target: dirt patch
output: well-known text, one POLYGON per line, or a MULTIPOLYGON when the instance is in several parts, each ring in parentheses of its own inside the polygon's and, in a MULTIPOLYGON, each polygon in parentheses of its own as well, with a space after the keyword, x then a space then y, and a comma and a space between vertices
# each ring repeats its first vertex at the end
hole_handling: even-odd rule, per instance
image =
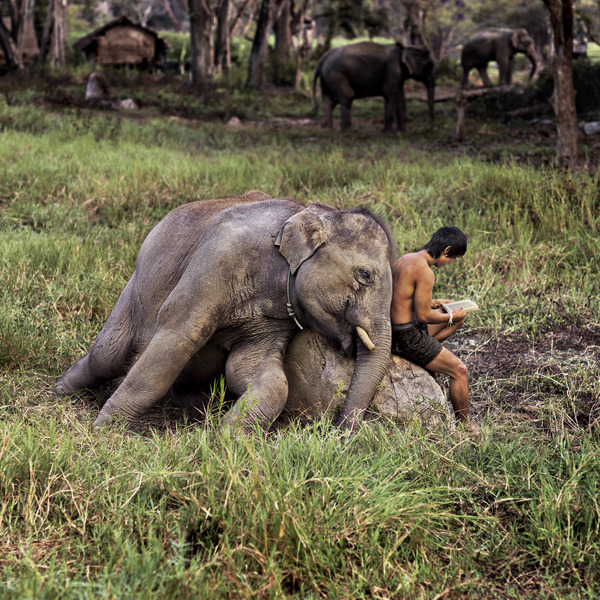
POLYGON ((600 359, 600 326, 585 328, 578 327, 551 329, 538 334, 532 340, 522 334, 493 335, 482 332, 466 333, 447 343, 448 347, 463 359, 468 368, 473 410, 476 418, 483 419, 488 414, 500 419, 524 420, 546 428, 556 429, 557 423, 552 423, 553 413, 563 415, 561 426, 592 427, 600 420, 600 391, 598 366, 600 359))

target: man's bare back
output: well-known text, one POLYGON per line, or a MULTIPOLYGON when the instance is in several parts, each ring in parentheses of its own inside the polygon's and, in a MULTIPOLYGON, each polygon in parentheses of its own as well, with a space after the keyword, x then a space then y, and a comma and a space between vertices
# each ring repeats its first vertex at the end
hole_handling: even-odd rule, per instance
MULTIPOLYGON (((425 250, 404 255, 397 260, 393 267, 393 297, 391 309, 391 324, 401 324, 416 320, 421 323, 433 324, 448 323, 450 319, 448 314, 438 310, 446 300, 433 300, 432 296, 435 277, 432 266, 445 266, 455 259, 442 255, 436 260, 425 250)), ((463 320, 466 313, 461 309, 453 314, 453 321, 463 320)))

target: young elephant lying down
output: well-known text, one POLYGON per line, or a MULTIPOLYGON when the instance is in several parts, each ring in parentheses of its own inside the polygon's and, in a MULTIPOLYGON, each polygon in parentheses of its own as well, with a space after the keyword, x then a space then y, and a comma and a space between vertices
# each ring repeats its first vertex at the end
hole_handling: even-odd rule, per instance
POLYGON ((133 274, 88 354, 71 366, 56 382, 55 395, 65 395, 82 388, 92 388, 116 377, 126 376, 95 419, 95 428, 120 415, 133 423, 169 392, 189 395, 224 372, 228 388, 239 397, 224 419, 231 425, 247 426, 257 423, 267 428, 285 407, 289 386, 281 363, 288 343, 303 327, 316 330, 348 354, 356 350, 356 365, 338 425, 355 429, 386 370, 390 354, 391 261, 394 255, 392 239, 379 222, 363 210, 341 211, 319 203, 307 207, 290 200, 272 198, 262 192, 251 192, 241 197, 187 204, 172 211, 150 233, 142 245, 133 274))

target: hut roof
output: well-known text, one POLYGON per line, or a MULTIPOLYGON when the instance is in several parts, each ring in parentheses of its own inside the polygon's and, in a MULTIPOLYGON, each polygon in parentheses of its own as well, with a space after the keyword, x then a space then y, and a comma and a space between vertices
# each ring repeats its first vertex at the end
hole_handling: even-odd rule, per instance
POLYGON ((123 15, 108 23, 76 41, 73 45, 75 50, 84 52, 88 57, 94 56, 97 62, 108 64, 128 64, 146 61, 151 62, 158 61, 169 45, 154 31, 145 27, 123 15))

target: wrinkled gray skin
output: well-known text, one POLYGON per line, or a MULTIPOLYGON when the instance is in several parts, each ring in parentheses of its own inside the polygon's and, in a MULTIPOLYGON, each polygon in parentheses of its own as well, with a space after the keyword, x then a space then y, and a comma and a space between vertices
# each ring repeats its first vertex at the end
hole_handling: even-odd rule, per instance
POLYGON ((487 66, 489 62, 496 61, 499 68, 499 84, 511 84, 514 65, 514 57, 516 53, 524 53, 532 63, 529 79, 530 81, 536 72, 538 59, 535 50, 534 41, 525 29, 490 28, 476 34, 466 41, 461 52, 461 63, 463 70, 462 86, 466 87, 468 83, 469 72, 474 68, 478 70, 484 85, 489 87, 493 85, 487 73, 487 66))
POLYGON ((428 91, 429 114, 430 124, 433 124, 434 112, 435 70, 433 61, 428 49, 415 46, 404 47, 400 44, 383 45, 372 42, 362 42, 328 50, 321 58, 316 68, 313 83, 313 99, 316 113, 316 83, 320 77, 323 109, 324 114, 322 125, 329 128, 333 127, 332 112, 339 103, 341 108, 341 129, 346 130, 351 128, 351 106, 354 99, 378 96, 384 97, 384 131, 391 131, 395 120, 398 131, 404 131, 406 123, 406 105, 403 85, 406 79, 413 78, 425 84, 428 91))
POLYGON ((103 407, 93 426, 102 426, 118 415, 133 423, 169 392, 187 402, 224 371, 228 388, 239 397, 224 419, 228 425, 248 427, 256 423, 267 428, 284 408, 289 390, 282 361, 288 343, 300 331, 286 311, 286 280, 291 266, 290 298, 298 320, 304 327, 318 331, 348 354, 356 352, 356 367, 338 425, 355 429, 386 370, 390 354, 391 329, 389 316, 392 290, 391 263, 395 252, 390 236, 374 218, 361 211, 342 211, 317 203, 307 208, 291 200, 274 199, 260 192, 251 192, 244 197, 187 204, 173 211, 154 228, 143 243, 134 272, 89 353, 66 371, 55 384, 55 395, 65 395, 82 388, 92 388, 121 375, 126 377, 103 407), (356 336, 355 326, 363 327, 376 347, 370 352, 356 336))

